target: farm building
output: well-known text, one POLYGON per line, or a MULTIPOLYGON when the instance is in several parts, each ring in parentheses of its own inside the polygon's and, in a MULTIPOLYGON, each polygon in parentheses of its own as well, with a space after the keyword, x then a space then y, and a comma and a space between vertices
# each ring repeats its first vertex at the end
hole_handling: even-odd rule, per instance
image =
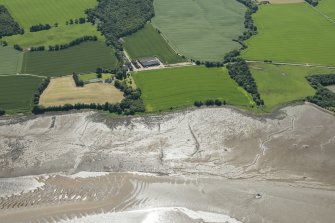
POLYGON ((149 58, 145 58, 138 60, 141 65, 146 68, 147 67, 160 66, 160 62, 157 58, 153 57, 149 58))

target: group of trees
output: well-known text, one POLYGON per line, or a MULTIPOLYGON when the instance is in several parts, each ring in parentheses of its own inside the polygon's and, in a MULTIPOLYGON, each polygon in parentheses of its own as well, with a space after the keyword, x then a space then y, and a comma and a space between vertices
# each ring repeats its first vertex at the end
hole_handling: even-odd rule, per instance
POLYGON ((13 44, 15 45, 13 46, 15 50, 22 51, 23 51, 23 48, 17 44, 13 44))
POLYGON ((5 46, 9 46, 8 45, 7 41, 0 41, 0 46, 7 47, 5 46))
POLYGON ((318 0, 306 0, 304 1, 315 7, 316 6, 318 5, 318 0))
POLYGON ((81 24, 82 24, 86 23, 86 19, 82 17, 78 19, 71 19, 68 21, 66 21, 66 25, 81 24))
POLYGON ((332 111, 335 111, 335 93, 326 88, 325 86, 334 85, 335 85, 335 74, 329 74, 327 75, 315 75, 306 77, 306 78, 314 89, 316 90, 316 94, 314 96, 308 97, 307 98, 308 102, 314 103, 322 107, 332 111))
POLYGON ((98 28, 105 36, 107 45, 112 45, 116 48, 120 50, 122 49, 122 44, 118 40, 119 38, 133 33, 144 27, 145 23, 151 19, 154 15, 154 11, 153 0, 99 0, 98 4, 95 9, 90 9, 86 10, 86 13, 90 22, 98 24, 98 28))
POLYGON ((40 97, 44 91, 48 86, 50 82, 50 78, 46 78, 48 79, 44 79, 42 83, 41 83, 36 91, 33 96, 33 103, 36 105, 40 104, 39 103, 40 97))
POLYGON ((84 82, 83 81, 79 79, 79 75, 77 73, 73 73, 73 75, 72 75, 74 80, 77 87, 83 87, 84 86, 84 82))
POLYGON ((39 46, 37 47, 32 47, 31 46, 30 51, 44 51, 45 50, 45 46, 39 46))
MULTIPOLYGON (((257 28, 254 24, 254 22, 252 18, 252 14, 257 12, 258 10, 258 6, 256 2, 251 0, 236 0, 239 2, 243 4, 247 7, 247 10, 245 14, 245 20, 244 25, 247 30, 243 32, 243 34, 239 36, 237 40, 235 41, 242 42, 248 39, 253 35, 257 34, 257 28)), ((247 48, 245 44, 242 44, 243 48, 247 48)))
POLYGON ((97 36, 84 36, 79 38, 78 38, 70 42, 70 43, 59 45, 58 44, 54 46, 49 46, 48 50, 51 51, 57 51, 66 49, 80 44, 87 41, 96 41, 98 40, 97 36))
POLYGON ((13 18, 10 14, 6 7, 2 5, 0 5, 0 38, 4 37, 5 36, 10 36, 18 34, 24 34, 24 31, 19 25, 13 18))
POLYGON ((30 28, 30 32, 36 32, 44 30, 48 30, 52 28, 51 27, 49 24, 37 24, 39 25, 34 25, 31 27, 30 28))
POLYGON ((236 58, 234 63, 227 64, 227 68, 229 72, 230 77, 238 83, 238 85, 245 89, 252 97, 257 106, 262 106, 264 105, 264 101, 260 98, 260 95, 258 91, 256 83, 251 73, 245 60, 241 58, 236 58))
POLYGON ((204 102, 200 101, 196 101, 194 102, 194 106, 199 107, 203 106, 204 105, 209 106, 207 107, 212 106, 219 106, 226 105, 227 103, 224 99, 223 101, 218 99, 212 100, 213 99, 209 99, 204 102))
POLYGON ((5 109, 4 111, 1 107, 0 110, 0 116, 6 115, 5 114, 5 109))

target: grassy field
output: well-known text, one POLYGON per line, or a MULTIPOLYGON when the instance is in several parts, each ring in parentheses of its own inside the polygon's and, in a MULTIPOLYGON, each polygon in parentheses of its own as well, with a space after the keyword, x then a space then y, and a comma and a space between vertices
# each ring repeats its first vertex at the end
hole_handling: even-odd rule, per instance
POLYGON ((154 2, 156 15, 153 19, 154 26, 159 28, 167 39, 169 44, 180 53, 185 56, 194 59, 215 61, 222 60, 226 53, 234 49, 239 49, 240 45, 232 40, 240 35, 244 30, 244 16, 246 9, 243 5, 234 0, 155 0, 154 2))
POLYGON ((137 59, 145 57, 150 57, 155 56, 159 57, 162 62, 166 64, 171 64, 180 62, 185 61, 179 56, 178 56, 162 37, 154 27, 150 23, 145 26, 145 28, 139 31, 132 35, 125 38, 125 43, 124 45, 127 52, 132 59, 137 59))
POLYGON ((258 28, 259 33, 246 42, 249 48, 242 54, 244 58, 251 60, 270 60, 283 62, 316 64, 335 65, 335 40, 334 42, 335 32, 334 25, 306 4, 299 3, 293 4, 262 5, 259 11, 254 15, 254 19, 258 28))
POLYGON ((66 76, 64 77, 56 78, 52 79, 47 89, 45 90, 40 99, 40 105, 47 107, 50 106, 56 106, 68 104, 84 103, 86 104, 95 103, 104 104, 105 102, 114 103, 120 102, 123 98, 123 93, 110 84, 104 84, 100 83, 88 84, 83 87, 76 87, 72 76, 66 76))
POLYGON ((67 75, 73 72, 95 72, 97 67, 110 68, 115 67, 117 63, 117 59, 115 57, 113 48, 107 47, 104 43, 96 42, 87 42, 74 47, 65 50, 53 52, 33 52, 25 53, 23 61, 22 69, 21 73, 36 74, 47 76, 54 76, 67 75))
POLYGON ((318 2, 320 3, 319 4, 317 8, 327 15, 328 16, 332 18, 334 21, 335 19, 335 1, 333 0, 322 0, 318 2))
POLYGON ((5 5, 8 9, 11 14, 14 18, 25 30, 27 33, 32 25, 36 25, 40 23, 53 25, 54 23, 65 24, 67 20, 72 19, 76 19, 80 17, 86 17, 84 11, 89 8, 94 8, 97 4, 97 0, 0 0, 0 4, 5 5))
POLYGON ((48 47, 49 45, 64 44, 68 43, 73 40, 80 37, 87 35, 94 35, 98 37, 100 41, 105 41, 104 37, 98 32, 96 26, 95 26, 88 23, 84 24, 67 26, 60 26, 56 28, 51 28, 53 29, 37 32, 27 32, 23 35, 17 35, 3 38, 3 40, 7 41, 9 45, 17 44, 24 48, 34 47, 39 46, 43 46, 48 47))
POLYGON ((33 94, 36 90, 39 85, 42 81, 42 78, 39 78, 27 76, 8 76, 4 77, 0 76, 0 108, 5 109, 7 114, 20 113, 30 113, 32 106, 32 102, 33 94))
POLYGON ((20 51, 15 50, 11 47, 4 47, 0 46, 0 75, 7 74, 14 74, 19 73, 19 72, 21 68, 23 53, 19 52, 20 51))
POLYGON ((146 71, 132 74, 137 86, 142 90, 142 95, 147 111, 153 111, 166 110, 172 107, 176 108, 188 106, 192 106, 196 100, 218 99, 225 100, 230 104, 239 105, 250 105, 250 99, 248 94, 242 89, 230 78, 226 69, 224 68, 208 68, 196 66, 191 67, 173 68, 158 70, 146 71))
POLYGON ((310 96, 314 95, 315 91, 309 84, 305 77, 309 75, 318 74, 322 74, 335 73, 335 69, 317 68, 306 67, 302 67, 283 65, 279 66, 268 64, 263 64, 255 63, 249 65, 251 71, 254 77, 258 87, 261 97, 265 102, 266 107, 265 110, 270 111, 279 106, 294 101, 300 100, 310 96))

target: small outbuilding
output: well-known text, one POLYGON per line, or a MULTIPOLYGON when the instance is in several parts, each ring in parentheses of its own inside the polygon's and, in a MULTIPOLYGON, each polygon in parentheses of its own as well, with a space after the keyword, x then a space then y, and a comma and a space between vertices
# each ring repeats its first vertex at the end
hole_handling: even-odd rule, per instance
POLYGON ((148 58, 144 58, 137 61, 145 68, 157 66, 160 66, 161 64, 159 60, 155 57, 152 57, 148 58))

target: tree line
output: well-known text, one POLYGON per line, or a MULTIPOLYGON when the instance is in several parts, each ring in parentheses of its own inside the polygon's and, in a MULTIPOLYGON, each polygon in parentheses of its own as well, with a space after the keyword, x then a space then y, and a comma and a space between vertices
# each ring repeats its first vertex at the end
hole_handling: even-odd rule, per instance
POLYGON ((214 99, 209 99, 204 102, 200 101, 196 101, 194 102, 194 106, 199 107, 203 107, 201 106, 206 105, 207 107, 212 106, 219 106, 226 105, 227 103, 224 99, 223 101, 218 99, 212 100, 214 99))
POLYGON ((40 97, 45 90, 48 86, 50 82, 50 78, 45 78, 47 79, 44 79, 37 89, 33 95, 33 103, 36 105, 40 104, 39 103, 40 97))
POLYGON ((98 37, 96 36, 85 36, 78 38, 66 44, 63 44, 51 46, 48 47, 48 51, 57 51, 66 49, 80 44, 84 42, 91 41, 97 41, 98 39, 98 37))
MULTIPOLYGON (((257 12, 258 10, 258 6, 256 2, 249 0, 236 0, 247 7, 247 10, 245 14, 245 20, 244 25, 247 30, 243 32, 243 34, 239 36, 237 40, 235 41, 242 42, 248 39, 252 36, 256 34, 257 34, 257 28, 254 24, 253 17, 252 19, 252 14, 257 12)), ((246 47, 245 43, 241 45, 244 47, 246 47)))
POLYGON ((257 106, 262 106, 264 105, 264 101, 260 98, 260 95, 258 91, 256 83, 253 77, 245 60, 241 58, 236 58, 234 63, 229 63, 227 66, 228 71, 231 78, 237 82, 239 86, 240 86, 248 92, 252 97, 257 106))
POLYGON ((4 5, 0 5, 0 38, 4 37, 5 36, 10 36, 18 34, 24 34, 24 30, 19 25, 10 14, 6 7, 4 5))
POLYGON ((34 25, 30 27, 30 32, 38 32, 40 31, 47 30, 51 29, 51 26, 48 24, 37 24, 39 25, 34 25))
POLYGON ((316 94, 313 96, 307 97, 307 100, 312 103, 316 104, 319 106, 324 108, 335 112, 335 93, 326 88, 326 86, 335 85, 335 74, 330 74, 326 75, 315 75, 306 77, 306 78, 312 87, 316 90, 316 94))
POLYGON ((84 82, 81 80, 80 79, 78 74, 77 73, 73 73, 72 77, 73 77, 76 87, 83 87, 84 86, 84 82))
POLYGON ((78 19, 71 19, 67 21, 66 20, 66 25, 81 24, 82 24, 86 23, 86 19, 82 17, 78 19))

